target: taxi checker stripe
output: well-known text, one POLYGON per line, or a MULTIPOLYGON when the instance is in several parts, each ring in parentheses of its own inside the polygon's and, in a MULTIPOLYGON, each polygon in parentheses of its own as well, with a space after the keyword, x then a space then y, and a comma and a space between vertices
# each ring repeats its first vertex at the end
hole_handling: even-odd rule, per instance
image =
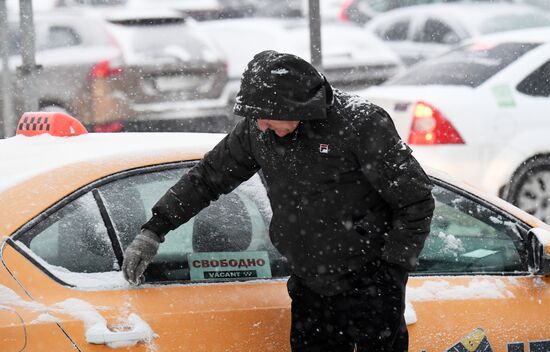
POLYGON ((37 131, 35 130, 44 131, 42 130, 50 131, 51 124, 48 121, 48 117, 45 117, 43 122, 42 119, 44 117, 38 117, 35 123, 34 121, 36 117, 32 117, 29 122, 29 117, 24 117, 26 118, 19 125, 19 130, 28 130, 37 131))

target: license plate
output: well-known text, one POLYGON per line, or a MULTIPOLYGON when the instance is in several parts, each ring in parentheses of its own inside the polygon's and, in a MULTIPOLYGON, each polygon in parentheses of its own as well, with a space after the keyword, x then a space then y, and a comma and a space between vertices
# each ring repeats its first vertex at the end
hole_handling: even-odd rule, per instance
POLYGON ((173 91, 191 90, 196 88, 200 83, 200 79, 196 77, 172 76, 163 76, 155 78, 155 85, 157 89, 162 92, 173 91))

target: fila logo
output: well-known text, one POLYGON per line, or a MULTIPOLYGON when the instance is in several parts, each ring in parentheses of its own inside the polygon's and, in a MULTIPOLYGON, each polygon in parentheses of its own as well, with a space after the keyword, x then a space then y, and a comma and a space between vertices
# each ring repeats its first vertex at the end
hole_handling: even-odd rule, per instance
POLYGON ((319 148, 319 152, 324 154, 328 154, 329 150, 329 145, 327 144, 320 144, 319 148))

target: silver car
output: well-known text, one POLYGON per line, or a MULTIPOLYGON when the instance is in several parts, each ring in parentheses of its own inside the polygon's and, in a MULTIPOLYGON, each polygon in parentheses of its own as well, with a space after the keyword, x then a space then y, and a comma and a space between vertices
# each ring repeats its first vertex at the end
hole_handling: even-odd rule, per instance
POLYGON ((380 14, 367 23, 366 28, 379 36, 398 54, 406 65, 411 65, 424 59, 438 55, 465 39, 481 35, 518 29, 550 26, 550 16, 545 12, 530 6, 500 3, 452 3, 447 4, 436 4, 405 7, 380 14))
MULTIPOLYGON (((200 30, 192 20, 168 10, 122 10, 111 9, 107 12, 88 9, 69 9, 35 15, 37 54, 37 64, 42 66, 32 83, 14 78, 14 100, 18 116, 22 105, 18 94, 31 84, 38 88, 40 110, 63 110, 72 114, 97 131, 142 131, 149 130, 227 131, 233 123, 228 119, 226 94, 227 70, 223 56, 200 30)), ((11 54, 16 54, 19 50, 17 38, 12 34, 11 54)), ((11 56, 11 67, 20 65, 20 55, 11 56)))

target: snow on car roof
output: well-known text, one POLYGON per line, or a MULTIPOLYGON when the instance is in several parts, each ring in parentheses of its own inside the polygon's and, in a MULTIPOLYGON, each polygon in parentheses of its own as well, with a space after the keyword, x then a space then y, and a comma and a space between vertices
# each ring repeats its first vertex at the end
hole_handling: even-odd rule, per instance
POLYGON ((504 14, 523 12, 534 13, 540 12, 541 11, 528 5, 505 3, 492 3, 459 2, 455 3, 442 3, 417 5, 404 7, 388 11, 387 14, 393 13, 406 14, 414 13, 429 14, 438 14, 442 16, 446 16, 451 15, 452 17, 463 18, 469 20, 473 20, 477 22, 482 19, 504 14))
POLYGON ((202 154, 209 150, 222 138, 224 134, 172 133, 129 133, 113 134, 92 133, 74 137, 55 137, 48 135, 44 135, 32 137, 18 136, 0 140, 0 191, 20 182, 63 167, 83 162, 92 161, 110 160, 122 157, 134 156, 138 158, 166 151, 180 151, 184 153, 198 153, 202 154))
POLYGON ((489 40, 495 42, 517 42, 540 43, 550 43, 550 27, 546 27, 542 28, 536 28, 522 29, 491 34, 486 35, 467 40, 465 43, 470 43, 474 42, 487 41, 489 40))
POLYGON ((550 17, 544 12, 531 6, 521 4, 499 3, 481 3, 459 2, 457 3, 442 3, 417 5, 394 9, 376 16, 371 22, 366 25, 368 28, 372 28, 385 21, 405 16, 418 16, 422 17, 429 16, 458 20, 461 26, 465 27, 473 34, 480 35, 480 28, 492 19, 510 16, 536 16, 537 18, 546 17, 550 20, 550 17))
MULTIPOLYGON (((0 140, 0 193, 4 202, 0 206, 0 211, 13 211, 11 222, 0 225, 0 233, 9 233, 64 196, 85 185, 107 175, 132 168, 182 160, 193 160, 201 158, 203 154, 211 149, 225 135, 221 134, 189 133, 128 133, 112 134, 93 133, 74 137, 54 137, 47 135, 32 137, 18 136, 0 140)), ((497 205, 534 226, 543 226, 541 222, 500 199, 483 193, 443 173, 427 168, 429 174, 446 182, 452 183, 497 205)))

